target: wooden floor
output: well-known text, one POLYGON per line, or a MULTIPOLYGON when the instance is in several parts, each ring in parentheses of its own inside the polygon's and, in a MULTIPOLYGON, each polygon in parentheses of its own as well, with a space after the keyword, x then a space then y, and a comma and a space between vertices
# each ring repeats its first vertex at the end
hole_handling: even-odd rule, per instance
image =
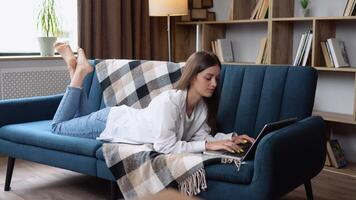
MULTIPOLYGON (((29 162, 20 160, 16 160, 12 183, 12 190, 8 192, 3 192, 6 172, 6 165, 7 159, 0 156, 0 200, 86 200, 93 200, 110 199, 110 185, 108 181, 83 175, 69 171, 29 162)), ((315 200, 356 200, 356 178, 340 175, 327 171, 322 171, 312 182, 315 200)), ((303 185, 302 186, 282 198, 284 200, 293 200, 306 199, 303 185)))

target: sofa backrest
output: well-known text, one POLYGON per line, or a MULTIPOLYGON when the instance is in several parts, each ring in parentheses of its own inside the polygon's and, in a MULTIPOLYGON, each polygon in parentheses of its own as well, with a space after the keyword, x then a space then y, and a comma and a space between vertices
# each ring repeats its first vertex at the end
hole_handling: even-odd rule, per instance
MULTIPOLYGON (((254 136, 260 131, 264 124, 275 121, 292 117, 298 117, 298 119, 302 119, 311 115, 313 106, 317 79, 317 74, 316 70, 310 67, 276 66, 261 66, 223 65, 219 86, 219 97, 220 95, 218 117, 219 131, 224 132, 229 132, 234 131, 254 136)), ((90 102, 90 110, 95 111, 105 107, 102 97, 102 91, 95 72, 87 76, 84 82, 84 87, 90 102)), ((101 60, 90 60, 91 64, 94 66, 101 60)))
POLYGON ((234 131, 255 137, 256 135, 266 123, 288 118, 295 117, 302 119, 311 115, 313 107, 317 78, 317 73, 315 69, 310 67, 276 66, 250 66, 224 65, 221 73, 219 91, 220 98, 218 116, 219 131, 224 132, 229 132, 234 131))

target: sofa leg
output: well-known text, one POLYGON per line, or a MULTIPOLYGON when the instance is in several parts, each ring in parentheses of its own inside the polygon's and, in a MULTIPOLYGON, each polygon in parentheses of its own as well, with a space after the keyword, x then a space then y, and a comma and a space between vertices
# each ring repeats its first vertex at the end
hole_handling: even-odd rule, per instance
POLYGON ((4 191, 8 191, 10 190, 10 186, 13 172, 15 162, 15 158, 11 157, 8 157, 8 160, 7 169, 5 183, 4 191))
POLYGON ((118 186, 116 182, 117 181, 110 181, 111 193, 111 200, 117 200, 118 196, 118 186))
POLYGON ((309 180, 304 183, 304 184, 307 197, 307 200, 313 200, 313 195, 311 181, 309 180))

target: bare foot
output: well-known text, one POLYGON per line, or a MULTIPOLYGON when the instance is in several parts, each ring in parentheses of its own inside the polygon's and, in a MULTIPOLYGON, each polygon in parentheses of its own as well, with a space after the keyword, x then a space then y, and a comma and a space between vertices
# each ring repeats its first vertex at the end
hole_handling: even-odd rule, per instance
POLYGON ((83 81, 87 74, 88 74, 93 71, 93 68, 89 63, 87 59, 83 49, 79 48, 78 49, 77 53, 78 51, 77 63, 75 71, 72 79, 71 80, 70 86, 73 87, 83 88, 82 87, 83 81))
POLYGON ((70 74, 72 78, 72 76, 74 73, 76 68, 77 62, 73 52, 70 47, 67 43, 57 42, 59 43, 55 43, 54 46, 56 50, 62 57, 66 63, 70 74))
POLYGON ((78 48, 77 53, 78 51, 77 66, 76 71, 80 71, 85 73, 86 74, 87 74, 93 71, 93 67, 89 64, 88 59, 87 59, 83 49, 82 48, 78 48))

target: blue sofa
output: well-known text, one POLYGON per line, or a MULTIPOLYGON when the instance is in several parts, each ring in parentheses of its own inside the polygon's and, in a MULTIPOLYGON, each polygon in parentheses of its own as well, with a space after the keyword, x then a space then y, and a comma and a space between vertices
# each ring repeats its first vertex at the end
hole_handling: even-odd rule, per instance
MULTIPOLYGON (((317 175, 323 167, 325 159, 326 140, 324 121, 319 117, 311 117, 317 80, 317 71, 310 67, 270 66, 250 66, 224 65, 221 74, 219 89, 220 99, 218 117, 220 131, 225 132, 234 131, 252 136, 256 135, 265 123, 292 117, 298 117, 298 122, 282 129, 275 131, 263 138, 258 146, 254 160, 250 160, 237 172, 234 164, 217 164, 206 167, 208 189, 200 194, 200 197, 207 199, 277 199, 304 183, 308 199, 313 199, 310 179, 317 175)), ((39 97, 0 101, 0 154, 8 155, 8 165, 4 191, 10 190, 11 178, 16 158, 40 163, 106 179, 112 182, 112 199, 116 198, 119 192, 113 178, 104 161, 100 141, 51 134, 51 120, 63 95, 55 95, 53 96, 39 97)), ((86 77, 84 87, 88 95, 91 110, 95 111, 103 107, 102 94, 96 75, 93 73, 86 77)), ((94 66, 96 61, 91 62, 94 66)))

